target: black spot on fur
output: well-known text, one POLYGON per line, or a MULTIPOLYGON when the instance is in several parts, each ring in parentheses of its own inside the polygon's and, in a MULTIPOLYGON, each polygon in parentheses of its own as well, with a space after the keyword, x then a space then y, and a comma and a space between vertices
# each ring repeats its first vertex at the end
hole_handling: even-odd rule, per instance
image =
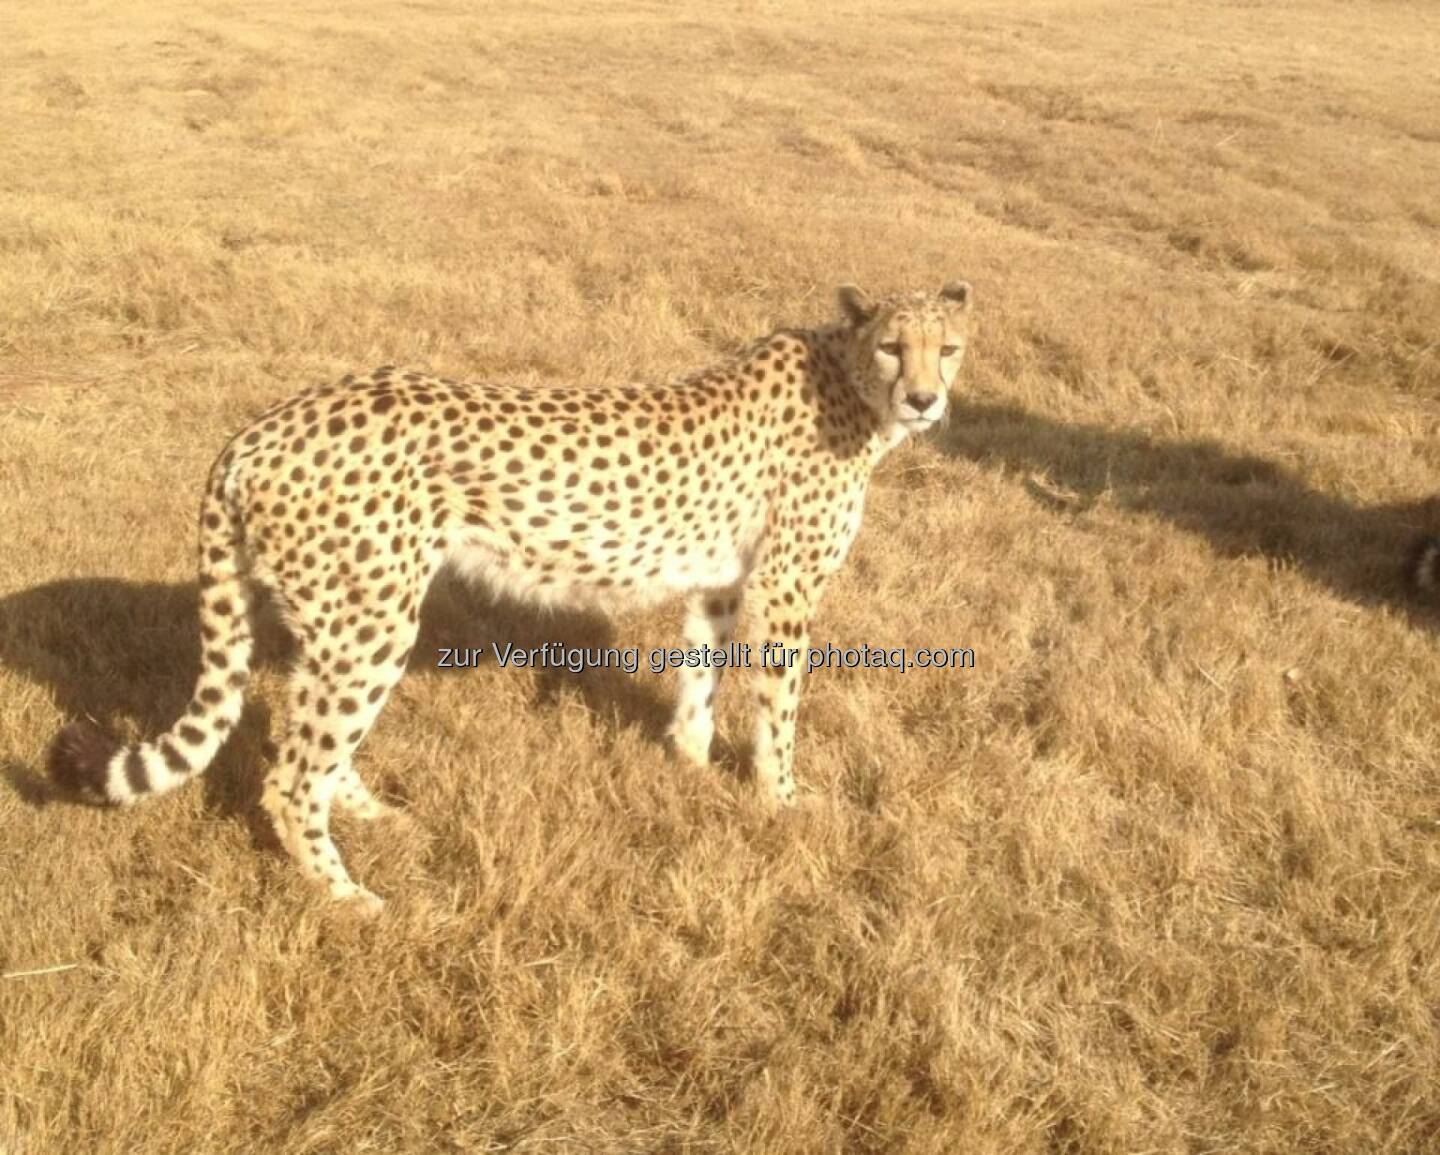
POLYGON ((158 747, 167 765, 172 772, 179 774, 191 772, 191 766, 186 758, 168 737, 160 739, 158 747))
POLYGON ((138 747, 131 747, 127 753, 124 764, 124 770, 131 792, 137 795, 149 793, 151 789, 143 760, 138 747))
POLYGON ((206 739, 205 733, 197 727, 186 723, 177 727, 177 735, 191 745, 201 745, 206 739))

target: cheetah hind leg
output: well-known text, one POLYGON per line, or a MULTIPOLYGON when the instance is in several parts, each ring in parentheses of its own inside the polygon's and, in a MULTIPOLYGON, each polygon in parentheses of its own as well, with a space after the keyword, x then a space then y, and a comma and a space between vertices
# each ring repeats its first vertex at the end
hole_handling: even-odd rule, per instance
MULTIPOLYGON (((287 738, 283 755, 277 756, 265 779, 261 802, 283 847, 296 858, 301 857, 303 843, 294 838, 287 816, 287 808, 294 790, 299 754, 294 748, 299 736, 293 735, 287 738)), ((409 817, 403 808, 380 800, 367 787, 354 769, 352 760, 346 757, 335 769, 336 784, 332 802, 348 815, 362 821, 409 817)))
POLYGON ((294 786, 299 759, 298 738, 293 720, 290 728, 280 746, 272 752, 261 795, 261 806, 269 818, 276 836, 284 849, 298 859, 300 852, 292 837, 287 812, 294 786))
MULTIPOLYGON (((383 908, 383 900, 351 878, 329 833, 329 815, 332 803, 350 804, 363 816, 378 817, 386 808, 360 784, 351 764, 352 754, 374 721, 401 672, 398 666, 371 671, 368 677, 342 681, 313 665, 292 689, 292 716, 306 718, 284 749, 276 777, 276 796, 287 779, 292 785, 283 796, 282 839, 306 876, 324 884, 332 899, 357 904, 363 913, 376 914, 383 908), (307 710, 299 704, 298 688, 308 682, 307 710), (317 702, 326 704, 324 711, 312 708, 317 702)), ((400 642, 410 638, 398 638, 391 648, 404 649, 400 642)))
POLYGON ((408 816, 404 808, 381 800, 370 791, 355 771, 351 760, 347 758, 340 763, 336 771, 336 786, 333 803, 350 816, 362 821, 372 821, 389 818, 402 818, 408 816))

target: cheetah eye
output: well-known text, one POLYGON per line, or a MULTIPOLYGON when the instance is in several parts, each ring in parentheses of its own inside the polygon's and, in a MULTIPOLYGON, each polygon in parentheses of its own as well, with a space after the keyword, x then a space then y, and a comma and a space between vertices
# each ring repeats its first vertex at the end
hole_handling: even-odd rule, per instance
POLYGON ((899 359, 901 353, 901 346, 900 342, 894 341, 880 343, 878 347, 879 351, 890 357, 899 359))
POLYGON ((959 352, 959 346, 948 344, 941 347, 940 352, 942 358, 948 358, 953 356, 959 352))

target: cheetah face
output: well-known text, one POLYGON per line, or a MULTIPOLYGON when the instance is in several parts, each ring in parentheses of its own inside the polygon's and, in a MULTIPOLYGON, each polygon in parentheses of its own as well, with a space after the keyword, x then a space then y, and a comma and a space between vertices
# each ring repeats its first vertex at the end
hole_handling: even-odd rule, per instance
POLYGON ((954 281, 944 286, 937 295, 921 294, 874 302, 854 284, 840 287, 839 302, 854 335, 852 378, 867 404, 884 420, 910 432, 925 430, 946 416, 949 397, 966 345, 973 292, 967 281, 954 281))

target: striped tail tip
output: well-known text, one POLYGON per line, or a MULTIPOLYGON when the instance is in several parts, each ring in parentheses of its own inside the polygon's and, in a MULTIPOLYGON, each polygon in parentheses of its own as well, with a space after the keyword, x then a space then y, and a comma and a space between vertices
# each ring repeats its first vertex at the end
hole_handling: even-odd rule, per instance
POLYGON ((60 790, 85 802, 97 805, 112 805, 113 801, 106 793, 108 764, 122 745, 89 722, 76 721, 68 724, 54 738, 47 755, 47 768, 50 778, 60 790))
POLYGON ((1418 540, 1412 547, 1407 563, 1406 578, 1412 588, 1422 593, 1433 595, 1440 591, 1440 537, 1428 536, 1418 540))

